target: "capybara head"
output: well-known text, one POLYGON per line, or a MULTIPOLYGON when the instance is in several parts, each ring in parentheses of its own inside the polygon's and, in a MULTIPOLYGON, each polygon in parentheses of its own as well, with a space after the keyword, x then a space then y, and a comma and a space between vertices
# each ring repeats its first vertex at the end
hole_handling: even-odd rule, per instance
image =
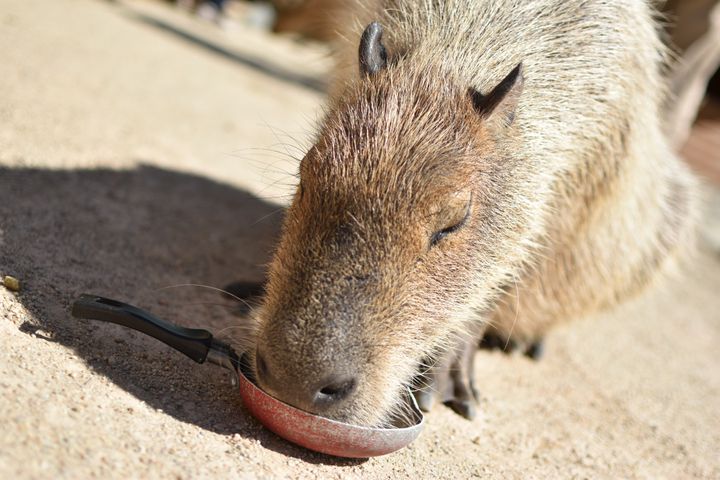
POLYGON ((410 384, 423 359, 441 352, 454 335, 461 334, 474 309, 483 308, 509 270, 507 257, 523 243, 522 204, 512 156, 514 119, 524 80, 519 64, 491 91, 481 93, 458 81, 452 71, 429 62, 421 66, 409 59, 390 59, 381 42, 381 27, 374 22, 364 32, 360 47, 360 80, 354 83, 331 105, 317 141, 300 163, 300 184, 286 215, 282 236, 270 269, 264 305, 259 309, 255 364, 258 384, 272 395, 298 408, 342 421, 366 425, 387 425, 400 410, 403 388, 410 384))

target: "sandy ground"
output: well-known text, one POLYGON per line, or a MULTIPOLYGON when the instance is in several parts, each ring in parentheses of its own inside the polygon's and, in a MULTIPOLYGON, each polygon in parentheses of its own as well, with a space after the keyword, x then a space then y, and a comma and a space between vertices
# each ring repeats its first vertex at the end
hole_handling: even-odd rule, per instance
POLYGON ((70 318, 69 305, 79 293, 88 291, 139 304, 168 319, 233 336, 243 327, 232 302, 201 288, 160 288, 187 283, 221 286, 236 279, 261 279, 299 156, 323 101, 319 91, 327 66, 324 50, 240 29, 224 33, 159 5, 91 0, 4 0, 0 6, 0 231, 0 275, 13 274, 24 283, 19 295, 0 289, 0 478, 230 478, 282 477, 303 478, 571 478, 720 478, 720 257, 703 250, 688 272, 612 312, 559 328, 549 338, 546 358, 538 363, 497 352, 481 352, 476 359, 482 414, 471 423, 440 406, 429 414, 427 429, 413 445, 387 457, 364 460, 341 460, 306 451, 274 436, 249 417, 222 370, 200 365, 143 336, 121 328, 70 318))

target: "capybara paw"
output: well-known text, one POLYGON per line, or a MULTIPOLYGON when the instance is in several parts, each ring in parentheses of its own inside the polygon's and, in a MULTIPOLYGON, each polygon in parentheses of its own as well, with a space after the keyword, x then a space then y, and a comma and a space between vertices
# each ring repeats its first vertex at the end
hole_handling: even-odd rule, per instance
POLYGON ((449 387, 446 391, 446 395, 444 399, 444 403, 457 413, 467 419, 472 420, 476 415, 479 396, 474 383, 474 359, 477 348, 477 339, 471 342, 467 342, 456 352, 456 356, 450 366, 449 371, 449 387))
POLYGON ((517 341, 511 338, 509 339, 494 331, 487 331, 480 340, 479 347, 486 350, 499 350, 507 354, 511 354, 518 350, 519 347, 517 341))
POLYGON ((414 383, 415 388, 414 395, 420 409, 425 412, 429 412, 435 404, 439 400, 454 411, 465 418, 472 419, 476 416, 477 410, 476 406, 478 395, 471 377, 467 376, 469 373, 465 367, 461 367, 456 361, 449 365, 441 364, 436 365, 424 374, 417 377, 414 383))
POLYGON ((468 419, 472 419, 476 416, 477 410, 478 393, 474 386, 473 363, 478 341, 478 336, 465 340, 459 341, 453 350, 448 351, 444 357, 416 377, 414 384, 416 389, 415 396, 419 407, 424 411, 429 411, 438 399, 457 413, 468 419))
POLYGON ((536 361, 540 360, 544 354, 545 344, 544 339, 540 339, 533 342, 529 344, 529 346, 525 349, 524 353, 527 357, 532 359, 536 361))
POLYGON ((460 400, 455 399, 445 402, 445 404, 458 414, 465 418, 469 420, 473 420, 477 413, 477 401, 473 399, 474 400, 460 400))
POLYGON ((511 354, 520 352, 527 357, 536 361, 542 358, 544 351, 544 339, 542 338, 531 341, 522 341, 511 338, 504 337, 495 331, 488 331, 482 338, 479 345, 481 349, 492 350, 500 350, 506 354, 511 354))

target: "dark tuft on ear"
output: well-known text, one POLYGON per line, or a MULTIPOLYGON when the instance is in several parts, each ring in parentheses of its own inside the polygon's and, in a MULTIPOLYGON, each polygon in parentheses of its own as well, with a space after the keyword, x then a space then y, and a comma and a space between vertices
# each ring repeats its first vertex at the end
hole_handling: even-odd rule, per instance
POLYGON ((518 101, 523 88, 523 74, 522 63, 520 63, 495 87, 487 94, 485 95, 471 87, 469 93, 475 109, 483 119, 500 118, 505 125, 509 125, 513 122, 518 101))
POLYGON ((370 76, 385 68, 387 64, 387 53, 382 41, 383 28, 378 22, 371 22, 365 29, 362 35, 359 48, 359 58, 360 70, 362 74, 370 76))

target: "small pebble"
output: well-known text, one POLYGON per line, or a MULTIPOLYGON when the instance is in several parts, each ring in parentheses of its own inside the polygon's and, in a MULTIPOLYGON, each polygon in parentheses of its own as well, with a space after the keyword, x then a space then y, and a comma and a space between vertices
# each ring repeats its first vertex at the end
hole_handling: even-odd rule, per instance
POLYGON ((16 292, 20 291, 20 282, 17 278, 7 275, 3 277, 3 282, 2 280, 3 286, 4 286, 9 290, 16 292))

